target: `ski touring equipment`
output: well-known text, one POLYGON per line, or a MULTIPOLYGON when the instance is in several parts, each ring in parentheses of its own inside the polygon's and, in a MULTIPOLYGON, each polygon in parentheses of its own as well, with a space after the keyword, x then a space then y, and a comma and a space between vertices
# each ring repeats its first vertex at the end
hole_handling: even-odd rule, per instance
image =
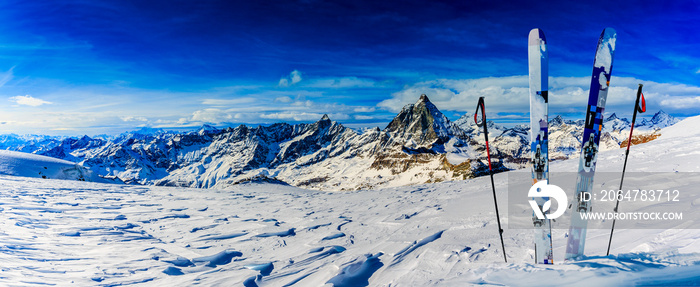
POLYGON ((565 256, 566 260, 578 258, 583 255, 588 222, 582 218, 583 214, 591 211, 591 201, 582 201, 584 193, 590 193, 592 189, 599 145, 603 124, 603 118, 613 64, 613 59, 616 42, 616 31, 611 28, 606 28, 602 32, 598 41, 593 70, 586 115, 578 173, 572 207, 574 208, 569 229, 565 256))
MULTIPOLYGON (((643 113, 646 111, 646 107, 645 100, 642 91, 643 84, 639 84, 632 121, 630 130, 630 134, 627 143, 627 145, 621 178, 620 186, 618 190, 618 196, 616 196, 617 201, 614 210, 615 213, 618 213, 619 203, 619 195, 622 191, 623 184, 627 161, 631 144, 632 146, 632 138, 634 126, 636 119, 637 113, 643 113), (640 103, 640 98, 641 100, 641 106, 640 103)), ((616 218, 613 218, 613 221, 609 241, 606 256, 610 255, 610 248, 615 226, 616 218)))
MULTIPOLYGON (((548 155, 548 54, 546 48, 546 39, 542 30, 535 28, 530 31, 528 41, 529 82, 530 100, 530 144, 533 184, 542 181, 549 182, 548 155)), ((535 253, 535 262, 542 264, 553 264, 552 240, 551 235, 551 219, 539 219, 533 212, 533 218, 535 253)), ((543 205, 550 199, 546 197, 530 198, 535 200, 540 210, 544 210, 543 205)))
POLYGON ((505 262, 507 262, 503 238, 503 230, 501 227, 500 218, 497 201, 494 181, 493 176, 491 160, 489 148, 486 116, 485 112, 484 97, 479 97, 478 104, 474 116, 474 121, 478 127, 483 127, 488 164, 493 194, 497 220, 498 224, 499 234, 500 238, 505 262), (479 110, 481 110, 482 117, 480 123, 477 118, 479 113, 479 110))

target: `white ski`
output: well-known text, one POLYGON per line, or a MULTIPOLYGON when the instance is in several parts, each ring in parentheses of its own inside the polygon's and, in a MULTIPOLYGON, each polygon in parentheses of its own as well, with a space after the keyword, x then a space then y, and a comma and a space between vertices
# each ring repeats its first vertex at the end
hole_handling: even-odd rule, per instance
MULTIPOLYGON (((531 30, 529 34, 528 47, 530 105, 530 141, 533 184, 543 180, 548 181, 549 176, 548 171, 548 54, 546 48, 546 39, 542 30, 536 28, 531 30)), ((542 264, 553 264, 551 229, 551 223, 549 219, 539 219, 533 212, 533 217, 535 252, 535 262, 542 264)), ((541 211, 548 198, 534 198, 541 211)))
POLYGON ((601 34, 598 43, 595 57, 583 136, 581 153, 575 192, 572 205, 573 209, 571 224, 568 235, 565 259, 574 259, 583 255, 587 228, 587 221, 582 218, 582 214, 591 212, 591 202, 582 200, 582 194, 591 192, 594 178, 597 156, 599 149, 599 143, 603 126, 603 117, 613 64, 613 59, 616 42, 616 31, 611 28, 605 28, 601 34))

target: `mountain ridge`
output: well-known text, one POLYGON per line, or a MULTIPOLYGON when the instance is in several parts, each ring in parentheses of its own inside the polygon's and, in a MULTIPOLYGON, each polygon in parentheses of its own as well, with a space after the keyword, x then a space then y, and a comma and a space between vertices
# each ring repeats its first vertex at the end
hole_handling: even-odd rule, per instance
MULTIPOLYGON (((367 129, 360 133, 332 120, 325 114, 317 122, 297 124, 278 123, 267 126, 250 127, 243 125, 221 129, 206 124, 194 131, 183 133, 168 132, 161 129, 143 129, 123 134, 108 140, 91 138, 87 136, 57 140, 35 137, 29 144, 15 146, 40 154, 81 163, 103 177, 117 179, 127 183, 208 188, 222 188, 250 180, 269 179, 311 189, 346 190, 392 186, 469 178, 485 174, 487 170, 485 148, 482 132, 467 113, 452 123, 423 93, 415 103, 406 105, 384 129, 367 129)), ((488 120, 493 164, 497 171, 527 167, 529 160, 529 127, 523 125, 507 128, 488 120)), ((556 116, 550 120, 550 159, 555 160, 577 157, 583 123, 556 116)), ((601 150, 617 148, 627 137, 630 121, 618 117, 613 113, 605 121, 604 135, 601 140, 601 150)), ((661 111, 634 133, 653 133, 658 127, 675 123, 677 119, 661 111)), ((17 137, 5 137, 16 142, 17 137)))

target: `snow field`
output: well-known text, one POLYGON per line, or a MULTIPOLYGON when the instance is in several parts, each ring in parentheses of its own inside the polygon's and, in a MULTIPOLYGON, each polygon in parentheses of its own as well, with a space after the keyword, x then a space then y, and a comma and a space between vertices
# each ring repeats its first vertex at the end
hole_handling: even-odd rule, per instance
MULTIPOLYGON (((502 262, 489 178, 369 190, 342 192, 311 191, 278 184, 242 184, 225 190, 121 185, 10 176, 0 176, 0 271, 0 285, 68 284, 110 286, 138 284, 168 286, 194 285, 257 286, 393 286, 531 285, 546 286, 575 285, 583 281, 598 286, 655 285, 697 285, 700 279, 700 230, 676 228, 660 230, 616 230, 610 257, 604 255, 610 230, 589 230, 585 259, 569 262, 562 262, 566 239, 566 230, 553 230, 555 265, 535 265, 531 229, 506 229, 504 235, 508 264, 502 262)), ((627 171, 698 172, 700 134, 679 133, 631 148, 627 171)), ((619 171, 624 157, 624 149, 601 152, 598 171, 619 171)), ((507 207, 507 173, 495 175, 499 208, 507 207)), ((551 171, 574 171, 578 163, 572 160, 552 163, 551 171)), ((695 128, 695 118, 673 127, 695 128)), ((507 213, 501 210, 503 223, 507 225, 507 213)), ((682 184, 691 184, 695 177, 688 177, 682 184)))

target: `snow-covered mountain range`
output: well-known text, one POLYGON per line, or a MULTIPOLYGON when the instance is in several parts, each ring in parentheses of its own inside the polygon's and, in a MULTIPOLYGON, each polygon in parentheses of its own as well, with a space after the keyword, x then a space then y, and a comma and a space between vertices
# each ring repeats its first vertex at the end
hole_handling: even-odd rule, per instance
MULTIPOLYGON (((223 129, 205 126, 194 132, 181 133, 152 129, 144 129, 105 139, 88 137, 76 138, 53 138, 45 136, 28 136, 6 135, 0 136, 0 148, 38 154, 79 163, 106 178, 131 183, 207 188, 222 188, 249 181, 275 181, 306 188, 329 190, 352 190, 471 178, 486 173, 484 138, 468 113, 453 123, 423 94, 415 104, 406 105, 385 129, 368 129, 361 133, 346 127, 325 115, 317 122, 306 124, 279 123, 268 126, 249 127, 244 125, 223 129)), ((529 160, 529 126, 523 124, 508 129, 489 120, 488 125, 491 150, 496 169, 500 171, 525 167, 529 160)), ((557 116, 550 120, 550 160, 561 160, 578 156, 584 121, 570 121, 557 116)), ((605 128, 600 150, 618 149, 627 139, 631 122, 611 114, 605 121, 605 128)), ((658 129, 675 124, 678 120, 660 110, 652 119, 643 119, 635 128, 635 135, 644 137, 644 141, 655 138, 658 129)))

